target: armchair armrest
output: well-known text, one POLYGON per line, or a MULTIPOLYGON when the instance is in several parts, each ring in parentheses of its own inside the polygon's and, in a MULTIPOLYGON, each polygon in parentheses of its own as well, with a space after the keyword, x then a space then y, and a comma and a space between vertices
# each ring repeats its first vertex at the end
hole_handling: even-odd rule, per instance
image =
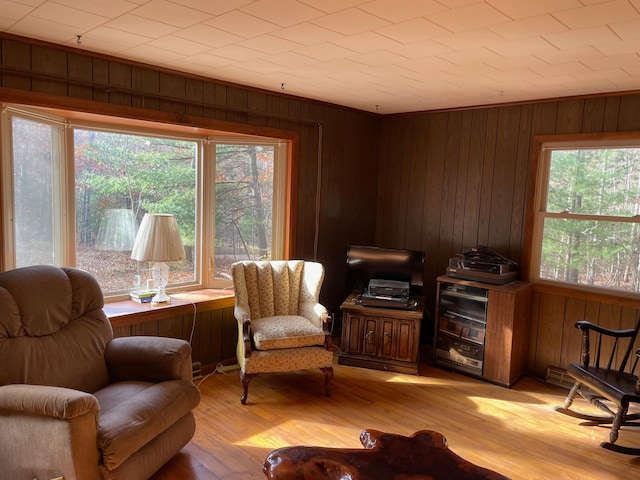
POLYGON ((42 416, 53 417, 61 419, 71 419, 92 412, 96 415, 96 423, 99 410, 99 405, 96 398, 90 394, 76 390, 59 387, 23 384, 12 384, 0 386, 0 410, 4 410, 42 416))
POLYGON ((175 380, 183 380, 192 381, 191 345, 186 340, 165 337, 143 336, 114 338, 107 346, 105 354, 108 369, 113 381, 136 380, 156 381, 175 380))
POLYGON ((37 385, 19 384, 0 385, 0 409, 2 421, 0 432, 0 464, 2 468, 1 478, 81 478, 85 480, 98 480, 102 478, 98 466, 100 454, 97 445, 99 414, 98 400, 91 394, 67 388, 37 385))

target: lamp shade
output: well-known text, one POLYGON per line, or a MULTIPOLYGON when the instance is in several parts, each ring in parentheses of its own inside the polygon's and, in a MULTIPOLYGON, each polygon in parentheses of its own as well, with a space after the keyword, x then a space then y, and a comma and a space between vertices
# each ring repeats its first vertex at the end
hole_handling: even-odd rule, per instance
POLYGON ((137 261, 147 261, 160 262, 177 261, 185 259, 185 251, 181 239, 177 223, 174 215, 170 214, 152 214, 146 213, 140 225, 133 247, 131 258, 137 261))

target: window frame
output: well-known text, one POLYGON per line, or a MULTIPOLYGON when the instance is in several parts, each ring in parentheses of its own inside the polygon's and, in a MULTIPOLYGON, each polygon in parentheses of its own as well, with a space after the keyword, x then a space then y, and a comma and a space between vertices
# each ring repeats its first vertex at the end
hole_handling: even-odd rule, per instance
POLYGON ((618 223, 640 223, 640 218, 605 215, 577 214, 569 212, 547 212, 546 208, 551 159, 551 151, 556 150, 619 148, 640 148, 640 132, 613 132, 615 133, 541 135, 535 136, 532 146, 532 178, 533 186, 530 198, 529 219, 524 238, 530 238, 529 242, 525 242, 525 254, 524 277, 531 282, 541 286, 551 287, 555 291, 562 290, 583 292, 592 295, 614 296, 624 298, 638 298, 638 292, 604 287, 572 283, 540 277, 540 268, 545 218, 562 218, 582 220, 596 219, 618 223))
MULTIPOLYGON (((202 125, 187 126, 156 119, 148 120, 142 115, 132 118, 48 107, 35 107, 2 102, 2 116, 0 127, 1 154, 3 159, 2 174, 2 231, 3 243, 2 252, 3 269, 10 269, 15 267, 15 236, 12 225, 14 202, 11 141, 11 115, 5 114, 8 109, 19 116, 32 115, 34 120, 63 126, 61 149, 63 153, 59 173, 61 198, 57 211, 61 214, 62 261, 56 263, 62 265, 76 265, 75 218, 73 128, 63 128, 67 126, 129 134, 137 134, 194 140, 201 142, 196 177, 196 257, 194 264, 196 281, 171 285, 167 290, 185 290, 203 288, 229 288, 232 281, 214 281, 215 217, 215 189, 205 187, 215 185, 215 143, 222 143, 274 145, 276 153, 274 160, 277 164, 274 174, 274 191, 279 190, 273 206, 273 231, 272 240, 277 246, 272 252, 272 259, 287 259, 290 251, 293 215, 292 175, 294 159, 293 146, 297 144, 297 133, 273 128, 258 128, 237 124, 238 129, 221 130, 213 125, 221 122, 204 119, 189 123, 202 125)), ((105 301, 117 301, 128 297, 127 291, 105 292, 105 301)), ((229 128, 229 122, 222 122, 229 128)))

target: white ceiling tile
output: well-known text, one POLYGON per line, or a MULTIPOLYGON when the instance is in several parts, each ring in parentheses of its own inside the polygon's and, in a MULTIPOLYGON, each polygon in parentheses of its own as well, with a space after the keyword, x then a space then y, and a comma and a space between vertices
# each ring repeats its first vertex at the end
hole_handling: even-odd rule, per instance
POLYGON ((295 0, 260 0, 239 9, 244 12, 267 21, 284 27, 307 21, 322 16, 323 12, 295 0))
POLYGON ((498 43, 488 47, 486 47, 503 57, 516 57, 528 55, 544 54, 546 52, 553 52, 557 50, 555 47, 540 37, 535 38, 529 38, 522 40, 511 41, 502 43, 498 43))
POLYGON ((388 64, 392 64, 400 62, 407 59, 396 54, 390 52, 386 52, 382 51, 382 52, 361 53, 359 54, 350 56, 349 60, 370 66, 384 66, 388 64))
MULTIPOLYGON (((5 0, 7 4, 8 3, 14 3, 30 7, 37 7, 44 3, 45 3, 46 0, 15 0, 11 1, 5 0)), ((4 5, 4 3, 0 3, 0 5, 4 5)))
MULTIPOLYGON (((171 2, 187 7, 204 12, 211 15, 220 15, 238 8, 251 4, 254 0, 171 0, 171 2)), ((141 4, 149 0, 141 0, 141 4)))
POLYGON ((63 5, 82 11, 109 18, 114 18, 124 14, 137 7, 136 5, 126 0, 94 0, 90 1, 84 0, 55 0, 55 2, 45 2, 48 3, 54 3, 63 5))
POLYGON ((105 26, 126 32, 143 35, 152 38, 157 38, 162 36, 171 34, 177 31, 178 27, 141 17, 131 14, 127 14, 112 20, 104 24, 105 26))
POLYGON ((462 32, 472 30, 483 27, 505 23, 511 19, 496 9, 485 3, 474 4, 426 16, 429 20, 447 30, 453 32, 462 32))
POLYGON ((302 45, 290 41, 267 34, 268 35, 263 35, 238 42, 237 45, 244 46, 244 47, 254 49, 261 52, 272 54, 280 53, 289 50, 294 50, 302 45))
POLYGON ((447 10, 442 4, 432 0, 395 0, 393 3, 385 0, 375 0, 359 7, 365 11, 393 23, 397 23, 440 12, 447 10))
POLYGON ((485 28, 475 30, 438 36, 434 37, 433 40, 452 49, 459 50, 463 50, 476 48, 480 46, 490 47, 491 46, 504 41, 500 36, 485 28))
POLYGON ((618 39, 614 33, 607 26, 597 26, 576 30, 572 30, 568 32, 544 35, 544 38, 559 49, 569 49, 593 45, 601 43, 605 43, 614 41, 618 39))
POLYGON ((497 34, 507 40, 518 40, 550 34, 564 32, 568 31, 568 28, 550 15, 543 15, 541 16, 533 17, 515 21, 487 27, 491 31, 497 34))
POLYGON ((636 40, 625 40, 621 41, 617 40, 615 41, 598 43, 593 45, 593 47, 605 56, 617 56, 627 54, 640 54, 640 41, 636 40))
POLYGON ((340 33, 344 35, 352 35, 369 30, 378 29, 390 23, 359 9, 351 8, 346 10, 341 11, 318 18, 314 19, 311 23, 315 24, 340 33))
POLYGON ((375 29, 377 33, 401 43, 407 44, 432 39, 440 36, 449 34, 449 31, 424 18, 420 18, 375 29))
MULTIPOLYGON (((206 53, 201 53, 189 56, 183 56, 181 60, 186 64, 190 64, 195 67, 211 69, 212 68, 221 68, 237 64, 233 60, 206 53)), ((177 63, 177 61, 172 61, 172 63, 177 63)))
POLYGON ((170 35, 149 41, 148 44, 152 46, 172 52, 180 53, 185 56, 190 56, 210 50, 210 46, 192 41, 175 35, 170 35))
POLYGON ((5 29, 9 28, 14 23, 31 12, 33 8, 29 6, 6 0, 0 0, 0 28, 5 29))
POLYGON ((59 43, 65 43, 71 40, 75 40, 78 34, 83 34, 85 30, 76 28, 71 26, 32 16, 27 16, 10 26, 6 31, 12 34, 59 43))
POLYGON ((538 16, 548 13, 557 12, 561 12, 565 10, 582 7, 584 5, 578 0, 487 0, 487 3, 503 13, 513 19, 520 19, 538 16))
POLYGON ((454 51, 448 54, 439 56, 454 65, 475 64, 482 62, 489 63, 489 62, 503 60, 503 57, 487 48, 480 46, 463 50, 454 51))
POLYGON ((138 35, 131 33, 119 31, 108 27, 98 27, 82 35, 81 42, 86 46, 90 46, 92 41, 99 42, 103 44, 112 44, 114 48, 123 49, 128 48, 149 42, 151 39, 142 35, 138 35))
POLYGON ((626 55, 620 55, 604 57, 599 59, 594 59, 584 60, 583 63, 592 70, 600 70, 631 67, 640 65, 640 57, 635 54, 628 54, 626 55))
POLYGON ((209 25, 245 38, 266 34, 281 29, 278 25, 253 16, 240 11, 232 11, 222 15, 205 21, 204 23, 209 25))
POLYGON ((297 68, 310 65, 317 64, 318 62, 317 60, 310 57, 293 52, 288 51, 279 54, 271 55, 264 57, 265 61, 271 62, 276 65, 284 66, 290 68, 297 68))
POLYGON ((175 33, 174 36, 190 40, 214 48, 225 46, 242 40, 244 38, 205 24, 197 24, 182 30, 175 33))
POLYGON ((367 3, 372 0, 300 0, 300 3, 310 6, 325 13, 333 13, 353 7, 356 7, 367 3))
POLYGON ((82 11, 51 2, 47 2, 30 13, 32 17, 74 27, 82 31, 85 31, 98 26, 108 20, 106 17, 101 16, 82 11))
POLYGON ((362 53, 366 53, 385 50, 391 51, 394 47, 402 46, 402 44, 396 41, 372 31, 369 31, 358 34, 340 38, 332 41, 335 44, 356 52, 362 53))
POLYGON ((594 58, 601 58, 603 55, 591 46, 584 47, 572 48, 562 50, 558 50, 554 52, 544 52, 536 56, 547 63, 552 64, 564 63, 584 60, 594 58))
POLYGON ((629 4, 627 0, 617 0, 604 3, 581 7, 554 13, 553 16, 572 29, 577 29, 611 23, 640 18, 640 14, 629 4))
POLYGON ((554 65, 544 64, 531 64, 528 68, 542 76, 549 76, 554 77, 567 75, 568 76, 573 76, 577 77, 589 73, 590 71, 589 67, 580 62, 571 62, 569 63, 563 63, 554 65))
POLYGON ((443 45, 432 40, 423 40, 425 41, 414 42, 407 44, 399 44, 396 46, 388 46, 386 49, 407 58, 413 59, 417 59, 429 56, 445 56, 455 50, 451 48, 443 45))
POLYGON ((209 19, 212 16, 200 11, 172 3, 166 0, 152 0, 136 8, 131 13, 141 17, 179 27, 184 28, 209 19))
POLYGON ((215 55, 240 62, 251 60, 256 58, 260 58, 264 56, 264 52, 259 52, 253 49, 248 48, 233 44, 222 47, 216 48, 214 52, 215 55))
POLYGON ((633 19, 622 22, 618 22, 609 24, 609 28, 610 28, 623 40, 638 39, 640 36, 640 19, 633 19))
POLYGON ((526 100, 587 92, 640 89, 640 0, 111 0, 0 0, 0 31, 102 53, 277 92, 282 81, 292 82, 285 92, 374 111, 376 102, 387 114, 405 109, 425 110, 526 100))
POLYGON ((325 42, 338 40, 344 37, 343 35, 333 31, 308 22, 305 22, 300 24, 280 29, 272 32, 273 35, 284 39, 304 45, 311 45, 325 42))
POLYGON ((295 49, 295 51, 301 54, 306 55, 321 61, 330 61, 337 58, 342 58, 354 53, 352 51, 331 43, 325 43, 323 44, 318 44, 295 49))

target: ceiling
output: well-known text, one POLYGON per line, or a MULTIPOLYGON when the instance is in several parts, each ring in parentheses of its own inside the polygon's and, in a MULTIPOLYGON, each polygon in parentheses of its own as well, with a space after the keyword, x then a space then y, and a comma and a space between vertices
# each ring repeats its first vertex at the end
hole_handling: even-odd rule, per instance
POLYGON ((380 114, 475 106, 578 95, 640 90, 640 0, 192 0, 0 0, 0 31, 61 44, 249 86, 330 102, 380 114))

